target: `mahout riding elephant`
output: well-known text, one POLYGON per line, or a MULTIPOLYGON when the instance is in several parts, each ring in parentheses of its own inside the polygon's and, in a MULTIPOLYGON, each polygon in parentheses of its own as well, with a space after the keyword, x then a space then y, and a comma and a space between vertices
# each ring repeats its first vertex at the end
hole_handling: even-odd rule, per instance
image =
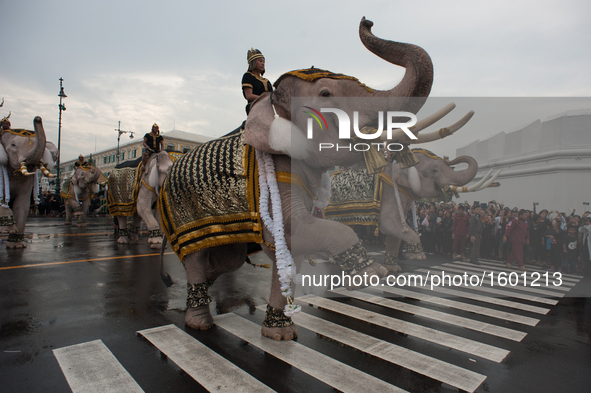
MULTIPOLYGON (((263 336, 279 340, 290 340, 298 335, 289 315, 298 309, 291 301, 296 273, 305 255, 323 252, 330 255, 351 280, 345 285, 349 288, 367 286, 358 280, 362 277, 383 277, 388 271, 370 257, 352 229, 341 223, 316 218, 310 214, 315 190, 318 186, 323 172, 336 165, 351 166, 365 161, 364 152, 333 149, 319 151, 319 143, 334 144, 339 143, 339 121, 336 116, 324 116, 325 128, 312 124, 314 132, 306 134, 308 116, 296 105, 297 110, 292 111, 292 97, 305 97, 310 108, 338 108, 357 122, 359 129, 379 127, 381 111, 401 111, 416 114, 429 94, 433 77, 431 60, 424 50, 416 46, 378 39, 371 32, 372 23, 363 18, 359 30, 361 40, 368 49, 388 62, 405 67, 406 72, 401 82, 390 91, 375 91, 362 84, 355 78, 314 68, 286 73, 275 82, 275 91, 256 100, 247 119, 243 133, 239 130, 195 149, 174 163, 160 193, 159 204, 163 228, 172 247, 184 264, 188 281, 188 296, 185 323, 192 328, 204 330, 211 328, 214 322, 209 309, 208 289, 219 275, 238 269, 246 260, 250 245, 259 245, 273 261, 271 293, 262 332, 263 336), (370 107, 362 108, 359 100, 344 107, 341 97, 374 98, 370 107)), ((404 139, 404 133, 393 132, 391 140, 404 139)))
POLYGON ((117 219, 119 236, 117 242, 121 244, 127 244, 138 240, 138 231, 142 219, 146 224, 149 234, 148 242, 151 248, 159 249, 162 242, 162 234, 160 228, 160 220, 158 211, 155 207, 159 193, 165 178, 172 166, 173 159, 169 153, 165 151, 152 154, 146 164, 146 170, 142 171, 139 158, 128 165, 121 165, 112 171, 109 178, 108 205, 110 214, 117 219), (132 226, 128 225, 127 217, 133 217, 132 226))
POLYGON ((100 169, 91 164, 87 163, 76 168, 72 177, 65 180, 62 186, 62 192, 60 196, 64 199, 65 211, 65 225, 72 225, 72 217, 77 214, 77 227, 86 227, 86 217, 88 213, 88 209, 92 195, 98 193, 100 187, 98 183, 101 173, 100 169))
MULTIPOLYGON (((36 177, 35 172, 42 165, 41 161, 46 151, 46 137, 41 118, 36 116, 33 122, 34 130, 14 129, 3 130, 1 137, 2 148, 5 153, 5 162, 0 163, 6 167, 9 187, 3 191, 4 198, 9 199, 9 208, 1 208, 0 226, 9 233, 7 248, 25 248, 24 235, 26 221, 29 211, 31 194, 33 190, 36 177)), ((51 165, 52 157, 51 152, 45 155, 46 164, 51 165)), ((4 154, 0 154, 1 159, 4 154)))

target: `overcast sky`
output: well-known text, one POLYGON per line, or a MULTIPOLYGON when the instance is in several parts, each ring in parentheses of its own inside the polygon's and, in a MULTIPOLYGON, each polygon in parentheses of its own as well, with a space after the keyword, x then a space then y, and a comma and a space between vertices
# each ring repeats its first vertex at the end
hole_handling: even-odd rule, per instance
MULTIPOLYGON (((427 50, 434 64, 435 77, 431 95, 439 97, 591 97, 591 4, 588 0, 534 1, 340 1, 158 1, 0 0, 1 34, 0 96, 6 100, 0 116, 10 112, 13 128, 31 128, 34 116, 42 116, 48 139, 57 143, 59 78, 63 77, 66 97, 62 123, 62 161, 115 146, 118 120, 123 130, 136 131, 141 138, 156 121, 163 132, 175 129, 212 136, 220 136, 237 127, 246 118, 240 80, 247 67, 245 54, 251 46, 260 49, 266 57, 267 78, 274 82, 283 72, 313 66, 355 76, 368 85, 378 89, 390 89, 402 78, 404 70, 386 63, 365 49, 358 38, 358 25, 362 15, 374 22, 373 33, 382 38, 416 44, 427 50)), ((489 127, 465 128, 433 149, 440 154, 455 155, 455 148, 535 120, 523 118, 489 127)))

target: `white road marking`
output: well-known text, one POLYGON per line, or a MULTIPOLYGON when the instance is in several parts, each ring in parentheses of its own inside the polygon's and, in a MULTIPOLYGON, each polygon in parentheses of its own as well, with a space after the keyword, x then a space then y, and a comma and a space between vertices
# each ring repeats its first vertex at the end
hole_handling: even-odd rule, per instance
POLYGON ((362 391, 381 392, 392 392, 397 393, 406 391, 331 358, 294 341, 276 341, 262 336, 260 326, 234 314, 225 314, 214 318, 216 326, 225 330, 283 361, 342 392, 358 392, 362 391))
POLYGON ((328 299, 323 298, 312 295, 307 295, 297 299, 297 302, 310 304, 341 314, 392 330, 399 332, 431 342, 451 348, 496 362, 501 362, 509 353, 509 351, 472 340, 457 336, 419 325, 375 313, 328 299))
POLYGON ((306 313, 300 312, 291 318, 297 325, 368 354, 434 379, 468 392, 474 392, 487 377, 474 372, 402 347, 373 337, 322 319, 306 313))
POLYGON ((173 362, 201 385, 209 391, 234 393, 265 392, 275 392, 267 386, 189 335, 174 325, 169 325, 143 330, 138 332, 169 358, 173 362))
POLYGON ((143 391, 140 387, 101 340, 97 340, 52 350, 73 393, 110 393, 127 392, 134 393, 143 391))
MULTIPOLYGON (((443 264, 443 266, 455 266, 459 268, 478 269, 490 270, 496 272, 507 272, 509 273, 514 272, 520 275, 525 272, 515 269, 510 269, 506 267, 500 266, 495 265, 480 261, 481 265, 477 266, 473 264, 468 262, 464 262, 456 261, 456 262, 443 264)), ((561 286, 565 287, 573 287, 581 280, 575 279, 567 279, 563 277, 561 286)), ((530 282, 533 280, 531 274, 535 270, 531 270, 526 271, 528 282, 530 282)), ((549 273, 549 283, 552 278, 553 273, 541 270, 535 272, 542 274, 549 273)), ((539 281, 538 279, 538 283, 545 282, 545 278, 542 275, 539 281)), ((570 288, 566 291, 573 289, 570 288)))
POLYGON ((329 292, 336 293, 347 296, 373 304, 435 320, 457 326, 511 340, 519 342, 527 335, 527 333, 479 321, 413 305, 378 296, 375 296, 365 292, 357 291, 349 291, 344 288, 340 288, 329 292))
POLYGON ((425 294, 396 287, 391 287, 386 286, 382 287, 369 287, 365 290, 384 292, 418 300, 451 308, 505 320, 531 326, 535 326, 539 321, 539 319, 532 318, 513 313, 505 312, 463 302, 456 301, 444 298, 425 294))

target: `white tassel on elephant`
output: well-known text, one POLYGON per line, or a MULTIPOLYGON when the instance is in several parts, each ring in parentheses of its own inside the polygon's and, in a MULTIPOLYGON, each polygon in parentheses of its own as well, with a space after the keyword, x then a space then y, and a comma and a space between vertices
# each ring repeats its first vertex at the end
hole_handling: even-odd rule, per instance
POLYGON ((0 206, 3 207, 8 208, 8 204, 10 200, 10 189, 9 178, 8 173, 5 166, 1 165, 0 166, 0 206))
POLYGON ((82 193, 82 189, 76 183, 74 186, 74 192, 76 200, 79 204, 79 195, 83 194, 82 193))
POLYGON ((274 164, 273 159, 271 155, 257 150, 256 153, 259 166, 259 178, 264 177, 260 172, 264 170, 266 179, 260 182, 260 191, 259 208, 262 221, 272 233, 275 241, 275 257, 282 294, 287 298, 287 303, 284 310, 284 314, 289 317, 301 310, 301 306, 293 303, 292 299, 293 293, 291 286, 292 281, 297 282, 298 281, 295 263, 289 250, 286 243, 284 230, 281 199, 278 188, 274 164), (272 220, 269 214, 269 199, 273 216, 272 220))
POLYGON ((4 166, 8 165, 8 156, 4 147, 1 143, 0 146, 0 166, 4 166))

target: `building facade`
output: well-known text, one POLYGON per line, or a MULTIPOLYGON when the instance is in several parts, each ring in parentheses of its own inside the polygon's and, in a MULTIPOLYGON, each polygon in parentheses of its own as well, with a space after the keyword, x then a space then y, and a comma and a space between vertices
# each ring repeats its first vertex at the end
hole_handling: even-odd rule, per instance
POLYGON ((502 170, 497 180, 501 186, 459 196, 461 200, 486 202, 494 200, 499 203, 503 202, 505 206, 532 209, 534 202, 539 203, 536 207, 537 212, 542 209, 557 210, 570 214, 574 208, 578 214, 590 209, 588 204, 591 200, 591 110, 579 111, 566 112, 549 118, 544 121, 537 120, 519 130, 509 133, 501 132, 486 140, 479 140, 456 150, 457 156, 464 155, 472 156, 478 161, 479 170, 474 181, 481 179, 490 169, 502 170))

